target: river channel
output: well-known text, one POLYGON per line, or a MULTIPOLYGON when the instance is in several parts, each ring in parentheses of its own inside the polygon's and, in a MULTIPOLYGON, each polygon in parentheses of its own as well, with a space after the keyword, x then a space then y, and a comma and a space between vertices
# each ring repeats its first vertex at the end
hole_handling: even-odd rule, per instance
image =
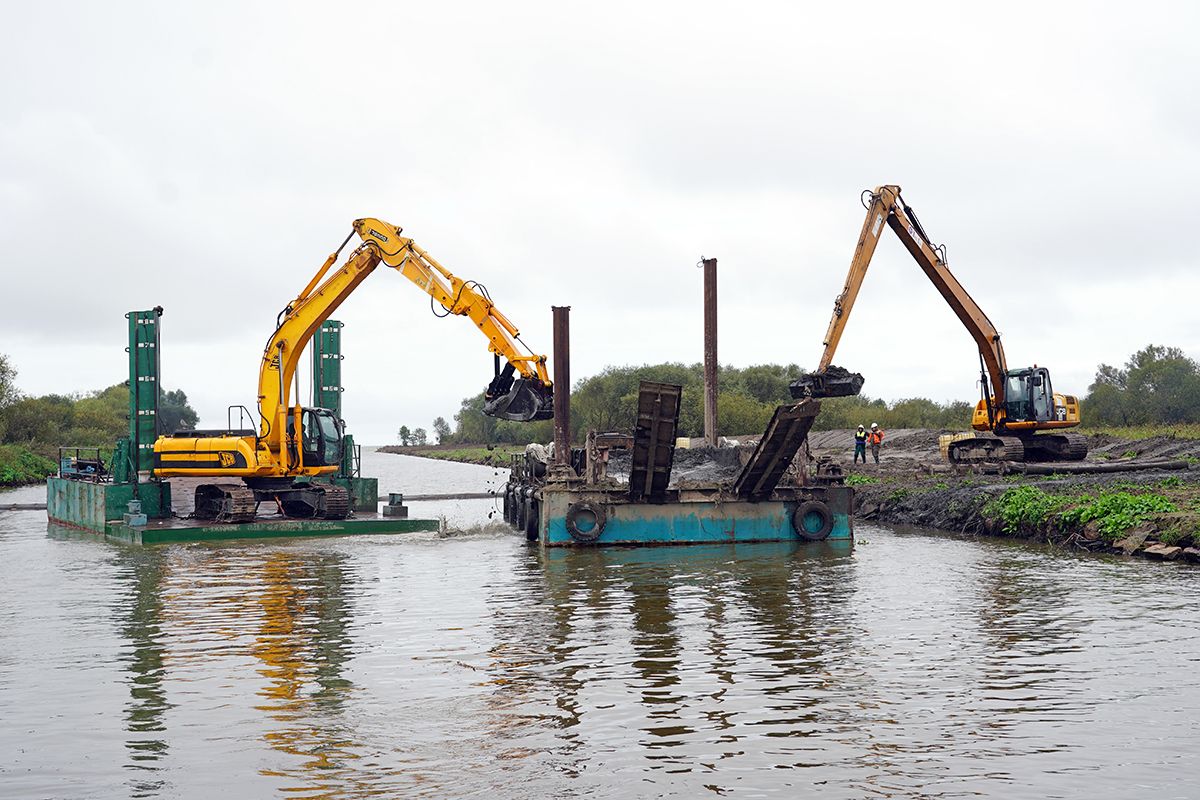
MULTIPOLYGON (((1200 798, 1200 570, 1190 566, 1072 554, 1038 546, 860 524, 854 550, 796 544, 544 552, 503 529, 491 501, 412 504, 413 516, 447 516, 448 533, 133 547, 47 527, 44 511, 0 514, 0 798, 716 797, 817 796, 824 798, 1200 798)), ((381 491, 478 491, 499 481, 496 470, 370 453, 364 472, 381 476, 381 491)), ((37 500, 41 488, 0 494, 0 503, 37 500)))

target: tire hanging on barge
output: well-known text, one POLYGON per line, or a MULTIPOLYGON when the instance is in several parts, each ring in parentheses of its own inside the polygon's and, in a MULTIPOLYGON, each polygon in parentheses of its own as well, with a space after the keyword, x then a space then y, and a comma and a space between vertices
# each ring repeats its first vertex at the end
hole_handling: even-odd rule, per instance
POLYGON ((807 541, 822 541, 828 537, 834 526, 834 521, 832 512, 827 504, 818 500, 809 500, 800 504, 793 513, 791 520, 792 527, 796 534, 807 541))

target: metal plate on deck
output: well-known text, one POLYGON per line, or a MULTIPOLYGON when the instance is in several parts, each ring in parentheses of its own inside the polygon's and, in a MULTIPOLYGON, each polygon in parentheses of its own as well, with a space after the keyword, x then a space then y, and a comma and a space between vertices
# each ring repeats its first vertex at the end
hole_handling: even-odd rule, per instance
POLYGON ((820 403, 810 398, 795 403, 778 406, 756 448, 734 483, 734 491, 741 497, 751 500, 761 500, 769 498, 798 450, 804 442, 820 408, 820 403))
POLYGON ((648 498, 653 501, 661 501, 665 494, 670 478, 673 461, 682 386, 644 381, 640 383, 629 484, 629 498, 635 501, 648 498))

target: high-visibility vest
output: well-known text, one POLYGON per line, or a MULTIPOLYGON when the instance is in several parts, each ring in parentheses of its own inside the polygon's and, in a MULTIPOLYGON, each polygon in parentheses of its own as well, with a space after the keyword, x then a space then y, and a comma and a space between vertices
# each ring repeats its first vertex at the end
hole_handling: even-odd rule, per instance
POLYGON ((867 434, 865 430, 860 430, 855 432, 855 440, 856 444, 865 444, 867 439, 867 434))
POLYGON ((884 432, 880 429, 872 431, 869 435, 869 440, 870 444, 875 445, 881 444, 884 437, 884 432))

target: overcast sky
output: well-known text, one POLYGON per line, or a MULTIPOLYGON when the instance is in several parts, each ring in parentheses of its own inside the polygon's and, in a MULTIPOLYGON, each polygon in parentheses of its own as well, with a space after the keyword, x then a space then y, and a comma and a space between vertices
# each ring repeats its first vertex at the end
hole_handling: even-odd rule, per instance
MULTIPOLYGON (((580 378, 609 365, 702 359, 700 255, 720 258, 720 360, 737 366, 776 361, 813 367, 862 222, 861 189, 898 183, 933 239, 948 246, 951 267, 1003 332, 1010 366, 1047 365, 1058 390, 1084 394, 1099 362, 1119 363, 1147 343, 1171 344, 1200 357, 1194 206, 1200 175, 1200 65, 1193 3, 728 3, 210 3, 6 3, 0 68, 0 249, 4 276, 0 339, 27 394, 95 390, 126 378, 124 311, 163 305, 163 383, 186 391, 206 424, 221 424, 228 403, 253 404, 259 358, 278 312, 363 215, 391 220, 459 276, 481 281, 535 350, 550 352, 550 305, 572 305, 573 374, 580 378)), ((360 442, 388 443, 400 424, 428 427, 491 379, 484 337, 464 318, 436 319, 425 296, 394 272, 380 267, 334 315, 344 321, 345 416, 360 442)), ((888 398, 977 399, 978 362, 972 341, 893 236, 885 233, 835 362, 866 374, 866 394, 888 398)))

